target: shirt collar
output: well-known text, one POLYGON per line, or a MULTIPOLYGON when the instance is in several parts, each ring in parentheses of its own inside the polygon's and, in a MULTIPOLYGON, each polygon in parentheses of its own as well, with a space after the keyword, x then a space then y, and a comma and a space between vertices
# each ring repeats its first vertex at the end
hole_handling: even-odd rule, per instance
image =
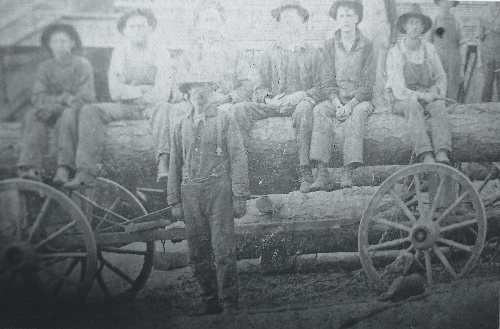
MULTIPOLYGON (((355 52, 360 50, 366 46, 366 39, 358 28, 356 28, 356 38, 351 50, 349 52, 355 52)), ((339 48, 341 48, 343 51, 348 52, 341 41, 341 31, 340 29, 335 32, 335 41, 339 48)))

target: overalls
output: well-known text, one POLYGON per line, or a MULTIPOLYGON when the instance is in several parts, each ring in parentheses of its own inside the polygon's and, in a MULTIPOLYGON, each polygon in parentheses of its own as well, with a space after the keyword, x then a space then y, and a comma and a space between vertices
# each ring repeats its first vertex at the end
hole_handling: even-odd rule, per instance
MULTIPOLYGON (((449 115, 444 101, 440 100, 429 103, 411 99, 407 100, 394 100, 392 109, 394 114, 402 115, 408 120, 408 127, 416 156, 429 152, 444 150, 451 152, 451 127, 449 115), (427 133, 425 121, 427 116, 430 124, 431 139, 427 133)), ((431 71, 427 61, 428 56, 424 45, 424 59, 422 64, 416 64, 410 61, 405 53, 399 45, 404 61, 403 72, 407 88, 415 91, 426 92, 433 85, 431 71)))

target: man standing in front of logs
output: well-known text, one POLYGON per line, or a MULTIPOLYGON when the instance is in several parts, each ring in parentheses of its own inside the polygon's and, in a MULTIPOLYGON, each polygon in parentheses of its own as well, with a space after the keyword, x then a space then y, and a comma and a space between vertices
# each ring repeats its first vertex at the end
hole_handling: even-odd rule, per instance
POLYGON ((314 123, 311 144, 311 160, 317 162, 318 172, 316 180, 310 187, 311 191, 325 190, 328 186, 329 176, 327 168, 335 142, 335 133, 333 125, 335 121, 340 122, 343 127, 344 141, 343 157, 344 165, 341 178, 341 187, 352 187, 352 171, 363 163, 363 142, 365 121, 373 110, 372 100, 376 71, 376 58, 372 43, 358 30, 357 25, 363 18, 363 6, 359 0, 342 0, 334 2, 330 10, 330 16, 337 20, 339 28, 336 32, 334 38, 327 40, 323 51, 324 57, 320 83, 324 96, 327 100, 314 107, 314 123))
POLYGON ((242 138, 232 112, 220 107, 220 95, 213 83, 203 82, 193 82, 180 84, 180 91, 188 95, 193 108, 191 112, 182 118, 175 127, 172 136, 169 175, 167 186, 167 200, 170 205, 177 205, 172 212, 178 216, 183 210, 187 234, 190 261, 194 268, 194 273, 203 291, 202 296, 205 306, 201 313, 207 314, 220 313, 222 309, 219 302, 219 295, 225 312, 232 312, 237 308, 238 292, 238 284, 236 262, 234 219, 243 216, 246 211, 246 203, 249 193, 247 158, 242 138))
POLYGON ((118 31, 124 36, 124 42, 116 47, 113 51, 108 74, 108 81, 111 97, 117 103, 104 103, 86 106, 82 108, 79 118, 79 140, 76 158, 77 173, 74 179, 65 185, 66 188, 73 189, 83 188, 93 185, 102 161, 106 128, 108 123, 121 120, 135 120, 148 118, 148 112, 155 112, 157 106, 162 106, 162 102, 166 103, 171 97, 173 81, 173 67, 168 50, 152 40, 151 36, 157 24, 155 16, 150 10, 136 9, 121 16, 117 24, 118 31))
POLYGON ((450 119, 443 96, 446 95, 447 85, 447 78, 434 45, 426 41, 422 40, 422 36, 431 28, 432 22, 430 18, 423 14, 418 4, 414 4, 410 11, 398 17, 397 26, 401 33, 406 34, 404 38, 390 50, 387 61, 388 79, 386 87, 390 89, 393 95, 392 108, 393 113, 401 115, 407 119, 415 154, 418 160, 428 163, 436 162, 449 163, 449 154, 451 150, 451 128, 450 119), (431 136, 428 136, 425 123, 425 116, 430 116, 431 136))
POLYGON ((89 61, 77 54, 83 46, 77 31, 69 24, 54 24, 46 28, 42 34, 41 41, 43 47, 50 51, 52 58, 41 64, 38 69, 33 86, 32 97, 33 109, 28 112, 25 117, 22 144, 18 165, 18 175, 22 178, 41 180, 40 174, 43 170, 43 159, 48 141, 48 128, 55 127, 57 135, 57 170, 53 180, 58 186, 66 183, 70 178, 70 174, 75 171, 75 152, 78 138, 77 123, 78 112, 86 104, 95 102, 95 93, 93 69, 89 61))
POLYGON ((302 34, 305 24, 309 18, 309 12, 296 1, 289 0, 270 12, 281 28, 280 39, 262 54, 259 70, 259 81, 254 92, 253 101, 235 104, 234 109, 235 117, 240 127, 243 136, 247 144, 249 132, 254 121, 270 117, 285 116, 292 116, 298 148, 301 177, 300 191, 307 192, 312 182, 312 176, 309 155, 309 151, 312 128, 312 109, 317 104, 316 100, 317 96, 315 87, 319 71, 319 59, 318 52, 303 41, 302 34))

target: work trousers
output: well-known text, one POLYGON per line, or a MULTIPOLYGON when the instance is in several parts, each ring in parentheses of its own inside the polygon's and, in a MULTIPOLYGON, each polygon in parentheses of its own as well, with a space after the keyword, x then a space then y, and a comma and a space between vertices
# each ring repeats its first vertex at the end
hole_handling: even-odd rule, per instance
POLYGON ((39 109, 32 108, 28 111, 25 116, 20 156, 18 162, 18 167, 32 167, 42 172, 44 168, 44 155, 47 153, 50 129, 55 129, 56 140, 57 166, 66 166, 74 170, 75 168, 75 151, 78 137, 77 128, 77 110, 67 107, 62 113, 53 126, 49 126, 39 120, 36 115, 39 109))
POLYGON ((500 97, 500 35, 489 35, 486 39, 483 44, 481 55, 482 62, 483 66, 483 76, 484 82, 482 91, 481 102, 491 102, 493 94, 493 87, 496 80, 497 95, 500 97), (494 71, 499 70, 499 73, 494 71))
POLYGON ((440 100, 427 104, 423 104, 415 100, 406 100, 402 101, 394 100, 392 109, 394 114, 401 115, 406 118, 408 127, 415 153, 417 157, 427 152, 436 152, 440 150, 445 150, 451 152, 452 141, 450 117, 444 101, 440 100), (430 124, 431 137, 427 134, 426 123, 426 117, 430 124))
POLYGON ((235 234, 232 201, 232 190, 230 180, 226 175, 209 179, 202 182, 182 181, 182 202, 187 235, 190 262, 194 270, 194 274, 202 289, 202 298, 205 302, 211 300, 215 300, 220 296, 222 304, 236 303, 238 298, 238 284, 236 260, 235 234))
MULTIPOLYGON (((335 123, 339 123, 336 117, 336 110, 329 100, 317 105, 314 109, 313 129, 310 154, 311 160, 329 163, 331 159, 333 149, 335 146, 335 123)), ((344 166, 353 165, 361 165, 363 162, 363 152, 364 130, 366 120, 373 110, 373 105, 369 102, 362 102, 353 108, 351 114, 341 125, 343 132, 344 139, 343 146, 343 156, 344 166)))
POLYGON ((310 165, 310 160, 309 156, 311 140, 313 116, 313 111, 314 105, 308 101, 302 101, 293 109, 288 113, 280 113, 278 109, 263 103, 245 102, 235 104, 234 111, 235 118, 242 133, 246 145, 247 147, 250 132, 254 121, 260 120, 271 117, 276 117, 291 116, 293 121, 293 126, 295 130, 295 137, 298 149, 299 157, 299 162, 301 166, 306 166, 310 165))

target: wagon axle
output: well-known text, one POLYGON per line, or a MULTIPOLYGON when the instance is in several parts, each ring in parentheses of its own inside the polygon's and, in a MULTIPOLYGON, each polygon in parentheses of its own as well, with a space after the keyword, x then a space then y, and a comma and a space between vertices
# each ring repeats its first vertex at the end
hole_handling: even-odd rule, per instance
POLYGON ((414 248, 418 250, 422 250, 431 248, 436 242, 438 238, 439 234, 439 230, 436 223, 427 223, 423 224, 420 224, 413 228, 411 235, 411 243, 414 248))
POLYGON ((30 271, 34 271, 38 268, 36 260, 36 254, 34 248, 28 244, 21 243, 19 244, 14 244, 10 245, 4 250, 3 255, 4 264, 9 267, 16 270, 30 271))

